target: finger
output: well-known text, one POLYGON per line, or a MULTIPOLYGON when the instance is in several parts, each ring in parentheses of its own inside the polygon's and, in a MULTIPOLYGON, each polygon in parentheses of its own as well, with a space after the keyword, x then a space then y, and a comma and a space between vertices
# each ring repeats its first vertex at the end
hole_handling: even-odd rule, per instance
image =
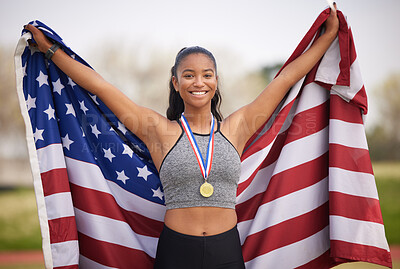
POLYGON ((41 30, 39 30, 34 26, 30 24, 29 24, 25 26, 25 29, 29 31, 33 34, 37 34, 36 33, 41 30))

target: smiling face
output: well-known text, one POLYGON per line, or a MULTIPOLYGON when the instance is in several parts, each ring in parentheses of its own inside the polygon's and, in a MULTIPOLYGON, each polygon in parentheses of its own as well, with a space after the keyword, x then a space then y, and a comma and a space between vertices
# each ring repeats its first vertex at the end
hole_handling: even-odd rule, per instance
POLYGON ((213 97, 217 88, 218 77, 217 77, 214 63, 207 55, 200 53, 196 53, 186 56, 177 67, 176 74, 172 79, 175 88, 179 93, 185 104, 185 110, 189 108, 206 108, 211 109, 211 100, 213 97))

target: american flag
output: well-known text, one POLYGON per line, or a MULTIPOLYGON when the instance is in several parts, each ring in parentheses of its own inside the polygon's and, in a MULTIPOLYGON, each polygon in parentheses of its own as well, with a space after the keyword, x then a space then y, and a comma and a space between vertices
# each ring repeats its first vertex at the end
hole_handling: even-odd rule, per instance
MULTIPOLYGON (((323 58, 310 73, 293 87, 268 121, 249 141, 242 157, 242 172, 237 194, 238 225, 246 268, 328 268, 340 263, 352 261, 365 261, 391 267, 390 251, 386 241, 380 206, 364 131, 363 116, 367 111, 367 100, 359 69, 350 27, 342 13, 338 11, 340 22, 339 35, 323 58)), ((46 268, 152 268, 159 234, 162 228, 165 209, 162 187, 148 151, 142 142, 126 128, 99 99, 77 85, 41 53, 26 44, 31 34, 23 30, 15 55, 17 88, 26 130, 43 243, 43 250, 46 268)), ((303 53, 323 31, 323 23, 329 15, 329 8, 321 13, 285 65, 303 53)), ((38 20, 32 23, 44 32, 46 36, 59 43, 67 54, 84 64, 89 65, 71 50, 55 32, 38 20)))

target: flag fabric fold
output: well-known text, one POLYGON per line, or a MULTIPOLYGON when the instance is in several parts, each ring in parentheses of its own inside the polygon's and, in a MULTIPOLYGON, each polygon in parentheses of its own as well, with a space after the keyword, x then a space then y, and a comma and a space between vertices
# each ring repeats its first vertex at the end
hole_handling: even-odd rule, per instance
MULTIPOLYGON (((390 252, 386 240, 376 187, 364 131, 363 116, 367 111, 367 100, 359 69, 351 29, 342 13, 338 12, 340 23, 339 35, 322 59, 306 76, 296 83, 268 121, 248 142, 242 157, 242 172, 237 194, 238 225, 246 268, 328 268, 340 263, 352 261, 365 261, 391 267, 390 252)), ((163 192, 158 173, 144 144, 119 121, 116 117, 99 99, 76 84, 41 53, 26 43, 32 36, 24 30, 16 49, 15 57, 17 88, 22 112, 26 125, 26 132, 41 229, 46 268, 151 268, 154 261, 158 237, 162 229, 165 210, 163 192)), ((291 62, 309 48, 323 31, 323 24, 329 15, 328 9, 321 13, 285 65, 291 62)), ((33 22, 48 37, 59 44, 67 54, 84 64, 90 66, 69 48, 54 31, 39 21, 33 22)))

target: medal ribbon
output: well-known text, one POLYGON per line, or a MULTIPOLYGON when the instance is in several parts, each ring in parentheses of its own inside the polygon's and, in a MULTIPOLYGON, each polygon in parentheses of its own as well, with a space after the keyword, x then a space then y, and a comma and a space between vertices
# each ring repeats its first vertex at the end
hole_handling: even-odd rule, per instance
POLYGON ((206 180, 209 175, 211 170, 213 154, 214 146, 214 130, 215 122, 214 117, 212 117, 211 128, 210 138, 208 143, 206 159, 205 163, 204 160, 202 156, 199 148, 192 131, 187 120, 184 115, 184 113, 182 113, 181 118, 182 125, 194 152, 204 179, 206 180))

